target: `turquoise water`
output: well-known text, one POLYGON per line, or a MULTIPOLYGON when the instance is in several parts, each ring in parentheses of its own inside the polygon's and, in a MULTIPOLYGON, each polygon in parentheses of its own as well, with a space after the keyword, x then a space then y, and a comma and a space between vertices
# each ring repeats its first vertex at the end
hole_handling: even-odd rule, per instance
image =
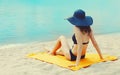
MULTIPOLYGON (((107 3, 103 3, 102 4, 103 0, 94 2, 94 8, 90 8, 89 5, 93 6, 92 2, 88 2, 84 4, 80 2, 82 1, 81 0, 77 2, 73 1, 70 2, 67 0, 66 1, 62 0, 56 2, 55 0, 49 0, 51 1, 43 0, 33 0, 29 1, 25 0, 17 0, 19 1, 14 0, 8 1, 10 0, 0 0, 0 44, 19 43, 29 42, 38 41, 42 41, 55 40, 58 36, 63 35, 67 36, 65 37, 70 37, 72 34, 72 25, 65 20, 64 19, 72 15, 74 11, 75 10, 79 8, 83 9, 86 11, 87 15, 91 15, 93 17, 94 21, 94 23, 92 27, 94 29, 95 33, 95 34, 99 34, 112 33, 120 32, 120 21, 119 23, 120 15, 120 10, 116 9, 120 6, 118 2, 120 1, 116 0, 116 1, 111 0, 107 3), (103 6, 100 5, 103 4, 103 6)), ((84 1, 83 1, 81 2, 86 2, 84 1)))

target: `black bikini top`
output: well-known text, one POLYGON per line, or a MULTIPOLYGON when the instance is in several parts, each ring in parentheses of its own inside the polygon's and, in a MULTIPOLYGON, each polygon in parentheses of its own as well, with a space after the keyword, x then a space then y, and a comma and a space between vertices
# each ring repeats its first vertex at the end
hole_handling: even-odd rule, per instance
MULTIPOLYGON (((73 34, 72 39, 75 45, 76 43, 77 45, 77 41, 75 35, 76 34, 73 34)), ((89 41, 87 42, 81 43, 84 45, 89 43, 89 41)))

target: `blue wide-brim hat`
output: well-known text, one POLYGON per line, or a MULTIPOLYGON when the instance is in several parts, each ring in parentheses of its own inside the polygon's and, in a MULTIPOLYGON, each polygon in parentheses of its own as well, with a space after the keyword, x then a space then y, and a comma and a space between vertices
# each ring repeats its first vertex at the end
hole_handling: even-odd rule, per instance
POLYGON ((91 16, 85 16, 85 12, 83 10, 79 9, 75 11, 72 17, 66 19, 70 22, 70 23, 76 26, 89 26, 93 24, 93 20, 91 16))

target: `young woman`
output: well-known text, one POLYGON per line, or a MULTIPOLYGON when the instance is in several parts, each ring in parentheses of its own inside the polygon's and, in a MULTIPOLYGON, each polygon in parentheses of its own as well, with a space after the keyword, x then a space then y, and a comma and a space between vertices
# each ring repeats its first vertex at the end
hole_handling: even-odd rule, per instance
POLYGON ((80 59, 81 59, 85 58, 86 50, 90 39, 92 42, 92 43, 99 55, 100 59, 103 59, 100 49, 94 37, 93 31, 92 30, 90 26, 91 24, 92 26, 93 20, 91 16, 85 16, 85 12, 83 10, 79 9, 75 11, 73 15, 74 16, 67 19, 73 26, 74 24, 74 34, 72 38, 72 39, 74 43, 74 46, 73 44, 72 49, 70 48, 66 38, 64 36, 60 36, 57 41, 57 42, 52 50, 49 51, 49 53, 54 55, 58 54, 63 55, 69 60, 73 61, 76 60, 76 63, 72 65, 71 65, 68 67, 78 66, 80 61, 80 59))

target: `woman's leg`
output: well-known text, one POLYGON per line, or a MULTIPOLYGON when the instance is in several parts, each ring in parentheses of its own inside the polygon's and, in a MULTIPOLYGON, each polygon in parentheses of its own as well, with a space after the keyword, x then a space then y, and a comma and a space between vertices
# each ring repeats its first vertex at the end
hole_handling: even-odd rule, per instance
POLYGON ((63 53, 63 54, 66 58, 70 60, 71 59, 69 49, 70 51, 70 48, 66 38, 64 36, 60 36, 59 39, 61 43, 61 53, 63 53))
POLYGON ((51 52, 51 54, 57 54, 55 53, 60 54, 61 54, 65 56, 66 58, 70 60, 70 53, 69 52, 70 48, 66 38, 64 36, 60 36, 58 39, 56 44, 51 52), (61 52, 62 53, 57 53, 57 49, 58 51, 60 48, 61 52))
POLYGON ((59 39, 58 39, 52 51, 51 50, 51 54, 54 54, 55 55, 57 50, 59 50, 61 46, 61 43, 59 39))
POLYGON ((64 55, 60 47, 56 52, 56 55, 64 55))

